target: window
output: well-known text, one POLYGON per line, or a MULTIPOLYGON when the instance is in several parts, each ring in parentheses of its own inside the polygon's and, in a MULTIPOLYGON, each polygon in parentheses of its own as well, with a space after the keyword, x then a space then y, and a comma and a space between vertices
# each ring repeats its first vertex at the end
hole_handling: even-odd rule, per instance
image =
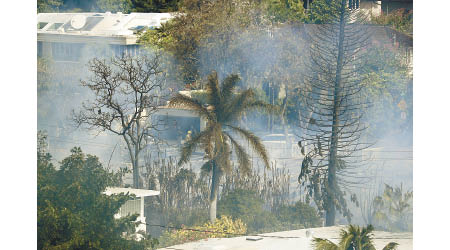
POLYGON ((128 200, 125 204, 124 203, 120 209, 119 213, 121 217, 124 217, 130 215, 136 214, 140 214, 140 208, 141 198, 138 198, 134 200, 128 200))
POLYGON ((113 55, 119 57, 123 55, 134 56, 140 55, 139 54, 139 45, 110 45, 110 49, 111 49, 113 55))
POLYGON ((38 25, 37 29, 38 27, 38 29, 42 29, 49 23, 47 22, 39 22, 38 25))
POLYGON ((63 24, 64 23, 55 23, 51 24, 49 28, 46 30, 53 31, 59 29, 63 24))
POLYGON ((39 41, 37 43, 37 55, 38 57, 42 57, 43 51, 42 43, 43 42, 39 41))
POLYGON ((52 56, 55 61, 67 61, 76 62, 80 59, 83 46, 83 44, 73 43, 52 43, 52 56))
POLYGON ((348 3, 349 10, 350 9, 359 9, 359 7, 360 1, 358 0, 349 0, 348 3))

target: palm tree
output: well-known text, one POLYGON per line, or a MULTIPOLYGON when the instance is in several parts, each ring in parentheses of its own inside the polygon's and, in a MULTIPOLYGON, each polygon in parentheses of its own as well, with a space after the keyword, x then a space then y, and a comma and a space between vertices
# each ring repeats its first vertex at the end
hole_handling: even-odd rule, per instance
MULTIPOLYGON (((315 250, 376 250, 373 244, 373 233, 372 233, 374 229, 372 225, 368 225, 367 227, 360 228, 359 226, 349 225, 346 230, 342 229, 340 233, 340 241, 338 245, 337 245, 329 240, 320 238, 313 238, 313 245, 315 250)), ((398 244, 394 242, 390 242, 381 250, 393 250, 397 248, 398 244)))
POLYGON ((235 88, 240 79, 237 75, 230 75, 219 85, 217 73, 214 72, 208 76, 207 87, 207 106, 196 99, 179 94, 172 98, 168 105, 172 107, 183 107, 188 108, 196 112, 199 116, 207 121, 206 128, 185 142, 181 150, 181 155, 178 164, 181 165, 188 162, 192 154, 197 147, 202 147, 205 151, 207 161, 202 167, 202 171, 212 172, 211 190, 210 197, 210 220, 213 222, 216 218, 216 208, 219 182, 222 174, 231 170, 231 164, 230 159, 233 148, 239 164, 239 168, 245 173, 250 173, 250 162, 248 153, 246 151, 231 134, 235 134, 246 140, 251 146, 254 152, 261 157, 266 167, 269 168, 269 161, 266 150, 258 137, 251 132, 241 128, 236 123, 245 111, 256 108, 262 110, 270 110, 272 106, 256 100, 254 92, 250 89, 245 90, 237 94, 233 93, 235 88))

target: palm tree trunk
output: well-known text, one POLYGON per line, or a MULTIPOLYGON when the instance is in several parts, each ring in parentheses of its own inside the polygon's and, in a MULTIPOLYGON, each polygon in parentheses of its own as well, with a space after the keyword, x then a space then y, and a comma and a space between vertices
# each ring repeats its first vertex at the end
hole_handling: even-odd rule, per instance
POLYGON ((218 191, 219 183, 220 178, 218 168, 215 163, 213 163, 212 180, 211 185, 210 204, 210 220, 212 223, 216 220, 217 202, 218 191))

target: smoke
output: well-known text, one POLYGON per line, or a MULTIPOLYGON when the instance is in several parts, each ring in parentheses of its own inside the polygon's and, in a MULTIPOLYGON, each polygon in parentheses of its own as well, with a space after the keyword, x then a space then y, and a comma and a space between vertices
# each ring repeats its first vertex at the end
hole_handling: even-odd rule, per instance
MULTIPOLYGON (((248 30, 240 30, 230 43, 224 45, 222 35, 218 35, 216 40, 210 38, 200 51, 201 76, 205 76, 213 70, 217 71, 221 80, 230 74, 240 74, 242 88, 253 88, 261 100, 282 106, 284 97, 280 90, 284 88, 288 98, 287 125, 280 117, 276 117, 271 125, 269 116, 255 112, 244 116, 240 125, 261 136, 273 133, 294 134, 294 145, 302 134, 296 114, 300 102, 298 92, 305 88, 303 77, 309 44, 308 35, 305 31, 308 25, 282 25, 275 28, 248 30), (275 97, 269 97, 275 92, 275 97)), ((362 74, 366 73, 364 95, 371 104, 365 111, 365 122, 369 127, 364 136, 364 140, 375 143, 372 147, 359 153, 365 164, 353 170, 355 176, 364 180, 359 184, 347 189, 348 193, 353 193, 357 196, 365 196, 369 193, 379 194, 383 189, 385 183, 394 186, 402 185, 407 190, 412 189, 412 90, 412 78, 411 69, 404 50, 393 43, 390 36, 381 29, 376 27, 372 38, 374 42, 366 62, 367 66, 362 74)), ((301 156, 293 156, 289 159, 284 159, 280 154, 274 155, 272 150, 271 160, 287 167, 294 177, 300 172, 301 156)), ((359 208, 351 204, 355 222, 362 223, 362 218, 359 208)), ((298 189, 296 180, 292 180, 292 190, 298 189)))
MULTIPOLYGON (((287 96, 286 108, 288 116, 285 122, 278 116, 272 116, 255 112, 245 114, 240 125, 260 136, 272 133, 293 134, 292 143, 296 144, 302 134, 296 114, 300 100, 297 93, 305 87, 303 79, 307 50, 310 45, 305 30, 305 25, 283 25, 262 29, 241 30, 235 27, 233 38, 226 45, 220 36, 210 39, 202 45, 199 51, 200 65, 199 72, 203 78, 214 70, 218 72, 220 81, 230 74, 238 74, 241 78, 240 88, 254 88, 259 99, 278 105, 283 105, 285 96, 287 96)), ((89 131, 74 127, 69 117, 72 110, 79 110, 83 101, 95 98, 90 90, 81 86, 79 80, 87 78, 90 74, 85 64, 92 58, 106 58, 111 55, 110 44, 87 45, 83 47, 77 62, 72 62, 72 55, 68 54, 56 62, 49 62, 49 71, 38 76, 38 130, 46 130, 49 135, 49 144, 50 152, 56 161, 60 161, 69 154, 70 147, 80 146, 85 153, 98 156, 103 164, 114 169, 125 167, 129 160, 125 146, 120 137, 107 132, 89 131)), ((372 148, 361 153, 369 161, 367 166, 358 173, 370 178, 370 182, 351 191, 363 196, 369 193, 380 193, 384 183, 395 186, 401 183, 407 189, 412 188, 412 98, 411 83, 403 79, 401 74, 390 64, 391 70, 386 67, 375 69, 371 80, 376 81, 378 94, 367 93, 375 104, 366 112, 367 122, 373 128, 367 136, 377 142, 372 148), (375 77, 391 73, 389 77, 375 77), (402 99, 406 104, 406 108, 401 105, 402 99)), ((286 167, 294 177, 300 173, 301 157, 298 151, 294 151, 290 158, 278 156, 272 152, 271 159, 276 165, 286 167)), ((161 136, 168 137, 173 141, 180 141, 184 139, 188 129, 198 130, 189 119, 175 119, 177 128, 183 128, 179 135, 174 136, 171 132, 161 132, 161 136)), ((160 144, 158 150, 167 153, 158 157, 166 157, 179 153, 173 148, 180 145, 160 144)), ((353 207, 356 222, 362 222, 359 208, 353 207)), ((291 190, 299 190, 296 178, 291 179, 291 190)), ((76 51, 80 46, 66 44, 67 51, 76 51)), ((170 79, 172 86, 183 86, 184 82, 174 82, 176 79, 170 79)), ((201 157, 197 157, 197 163, 192 169, 199 171, 201 157)), ((261 162, 255 159, 254 166, 263 168, 261 162)), ((298 200, 298 194, 291 199, 298 200)), ((380 42, 389 43, 392 41, 386 40, 380 42)))

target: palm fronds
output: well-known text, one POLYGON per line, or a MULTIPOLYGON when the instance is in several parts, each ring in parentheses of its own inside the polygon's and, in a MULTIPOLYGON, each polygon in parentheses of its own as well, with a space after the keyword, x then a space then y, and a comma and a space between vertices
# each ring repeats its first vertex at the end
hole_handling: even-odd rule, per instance
POLYGON ((240 79, 239 79, 238 75, 233 74, 233 75, 228 76, 224 81, 222 86, 222 90, 221 93, 224 100, 225 100, 229 99, 232 95, 234 93, 232 93, 236 85, 240 79))
POLYGON ((186 141, 181 149, 181 156, 178 165, 181 165, 188 162, 192 154, 202 141, 213 133, 214 129, 215 128, 211 126, 206 129, 206 130, 202 131, 194 136, 190 140, 186 141))
POLYGON ((238 143, 232 136, 225 132, 224 134, 229 138, 234 149, 236 153, 236 155, 238 159, 239 164, 239 168, 241 169, 244 174, 249 174, 251 170, 249 156, 242 146, 238 144, 238 143))
MULTIPOLYGON (((313 245, 314 249, 319 250, 376 250, 373 241, 373 233, 374 227, 371 225, 361 228, 358 226, 350 225, 345 229, 340 230, 340 241, 338 245, 326 239, 318 238, 313 238, 313 245)), ((391 242, 385 246, 382 250, 392 250, 397 248, 398 244, 399 243, 391 242)))
POLYGON ((391 242, 387 244, 382 250, 394 250, 398 248, 396 247, 400 244, 393 242, 391 242))
POLYGON ((216 108, 220 108, 222 101, 219 85, 218 77, 216 72, 215 71, 208 76, 207 86, 209 94, 208 95, 208 103, 216 108))
POLYGON ((313 245, 314 249, 319 250, 339 250, 339 246, 329 240, 320 238, 314 238, 313 241, 313 245))
POLYGON ((246 107, 249 103, 253 101, 254 96, 254 92, 250 89, 247 89, 236 96, 227 104, 226 111, 222 117, 221 117, 223 121, 233 120, 239 118, 246 109, 246 107))
POLYGON ((171 98, 169 103, 169 107, 183 107, 188 108, 199 114, 200 116, 205 118, 209 121, 215 120, 214 115, 209 112, 208 112, 207 108, 203 107, 201 103, 198 101, 192 98, 179 94, 178 93, 175 97, 171 98))
POLYGON ((238 134, 249 142, 255 152, 256 153, 262 158, 266 168, 270 167, 268 155, 266 150, 260 139, 255 135, 251 132, 235 126, 229 125, 225 125, 229 127, 238 134))

